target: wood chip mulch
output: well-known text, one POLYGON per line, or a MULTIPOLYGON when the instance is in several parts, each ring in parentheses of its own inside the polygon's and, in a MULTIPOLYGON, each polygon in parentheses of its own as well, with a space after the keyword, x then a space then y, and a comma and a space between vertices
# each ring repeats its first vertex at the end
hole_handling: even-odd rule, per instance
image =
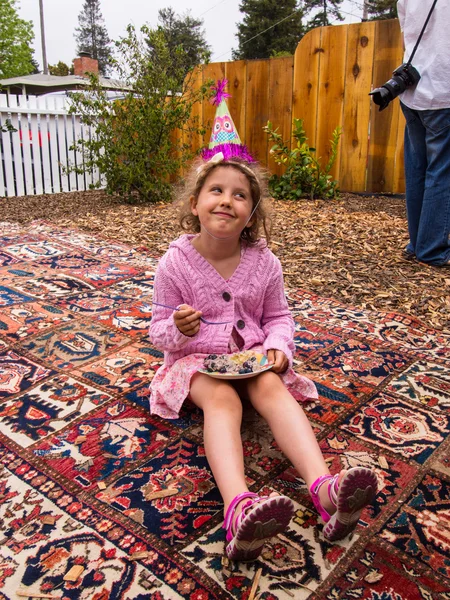
MULTIPOLYGON (((303 288, 324 297, 332 297, 343 303, 370 310, 394 311, 418 317, 424 324, 450 333, 450 268, 429 266, 404 257, 403 250, 408 240, 404 198, 394 197, 370 197, 344 193, 338 201, 318 201, 274 202, 275 219, 271 247, 283 264, 286 286, 303 288)), ((170 241, 179 235, 176 206, 171 205, 127 204, 100 191, 90 191, 15 198, 3 198, 0 202, 0 220, 26 223, 36 219, 43 219, 58 226, 73 227, 88 231, 135 246, 145 246, 159 256, 166 250, 170 241)))

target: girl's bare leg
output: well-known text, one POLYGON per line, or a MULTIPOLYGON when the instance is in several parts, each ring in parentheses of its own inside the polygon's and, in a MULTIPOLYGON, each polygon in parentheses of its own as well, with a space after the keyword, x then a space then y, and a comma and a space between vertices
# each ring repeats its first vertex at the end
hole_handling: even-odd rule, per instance
MULTIPOLYGON (((239 494, 249 491, 245 480, 243 451, 241 435, 242 409, 241 399, 235 389, 228 382, 211 378, 198 372, 191 380, 190 397, 193 403, 203 410, 204 418, 204 443, 206 456, 224 503, 224 515, 232 500, 239 494)), ((241 505, 247 501, 243 500, 236 507, 234 520, 241 511, 241 505)), ((274 492, 271 496, 279 495, 274 492)))
POLYGON ((198 372, 191 380, 190 397, 193 403, 203 410, 204 416, 204 444, 207 459, 224 502, 225 512, 232 500, 239 494, 248 490, 245 479, 244 470, 243 448, 241 438, 242 404, 237 392, 228 382, 211 378, 198 372))
MULTIPOLYGON (((258 413, 267 421, 276 441, 283 453, 287 456, 306 483, 309 489, 313 482, 321 475, 330 473, 321 451, 309 421, 301 407, 286 388, 278 375, 269 371, 256 377, 240 382, 240 389, 242 384, 245 393, 258 413)), ((331 514, 336 510, 329 500, 327 486, 321 486, 319 496, 323 507, 331 514)))

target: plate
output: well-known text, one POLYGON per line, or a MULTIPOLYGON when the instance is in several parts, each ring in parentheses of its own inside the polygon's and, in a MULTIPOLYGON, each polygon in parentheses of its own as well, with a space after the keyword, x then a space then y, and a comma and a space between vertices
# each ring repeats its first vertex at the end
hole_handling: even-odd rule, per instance
MULTIPOLYGON (((269 361, 265 355, 258 353, 252 353, 257 359, 259 363, 263 368, 255 372, 245 373, 221 373, 217 371, 211 372, 204 369, 199 369, 198 372, 202 373, 214 378, 221 379, 226 379, 233 380, 244 379, 254 377, 272 368, 274 364, 265 364, 269 361)), ((243 352, 229 355, 230 357, 237 356, 243 354, 243 352)))

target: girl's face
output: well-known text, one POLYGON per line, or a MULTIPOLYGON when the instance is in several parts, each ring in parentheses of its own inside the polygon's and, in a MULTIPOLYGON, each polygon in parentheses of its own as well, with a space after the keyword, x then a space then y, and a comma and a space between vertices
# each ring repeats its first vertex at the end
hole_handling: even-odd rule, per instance
POLYGON ((199 217, 201 230, 205 229, 218 238, 222 237, 227 238, 234 236, 239 237, 244 228, 251 226, 252 221, 247 222, 252 211, 253 205, 250 184, 246 176, 236 168, 230 167, 217 167, 207 177, 197 199, 191 196, 191 209, 193 214, 199 217))

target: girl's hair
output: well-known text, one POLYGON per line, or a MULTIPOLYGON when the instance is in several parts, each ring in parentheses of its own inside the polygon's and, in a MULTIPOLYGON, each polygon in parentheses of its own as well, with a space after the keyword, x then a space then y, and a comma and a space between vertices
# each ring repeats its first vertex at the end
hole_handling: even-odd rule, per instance
POLYGON ((252 212, 260 199, 260 201, 252 217, 253 222, 251 226, 243 229, 240 238, 250 244, 255 244, 259 239, 261 226, 268 245, 270 240, 272 222, 267 204, 270 197, 267 184, 267 175, 260 165, 242 160, 235 157, 219 162, 205 162, 201 159, 195 161, 190 171, 183 182, 176 191, 180 208, 180 226, 185 232, 200 233, 200 222, 198 216, 191 214, 191 198, 198 199, 201 190, 208 176, 216 169, 220 167, 235 168, 245 175, 249 181, 252 199, 252 212))

